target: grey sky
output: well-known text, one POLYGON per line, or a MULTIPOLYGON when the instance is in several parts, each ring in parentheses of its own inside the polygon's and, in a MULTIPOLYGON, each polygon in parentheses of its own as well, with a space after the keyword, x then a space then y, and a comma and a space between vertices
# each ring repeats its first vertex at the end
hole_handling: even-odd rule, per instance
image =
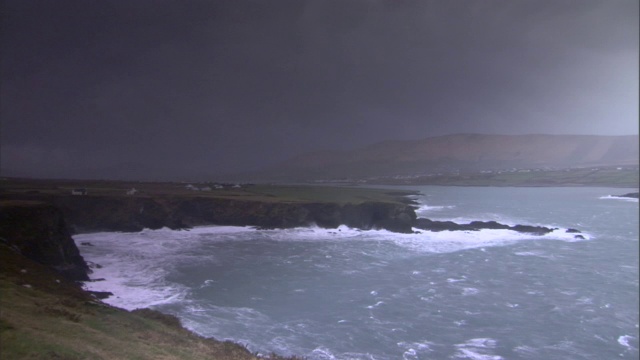
POLYGON ((537 133, 622 135, 638 133, 638 2, 633 0, 435 1, 299 1, 197 1, 193 0, 151 1, 40 1, 4 1, 1 50, 1 164, 2 176, 74 177, 189 178, 258 168, 306 151, 352 148, 383 140, 412 139, 462 132, 513 134, 537 133))

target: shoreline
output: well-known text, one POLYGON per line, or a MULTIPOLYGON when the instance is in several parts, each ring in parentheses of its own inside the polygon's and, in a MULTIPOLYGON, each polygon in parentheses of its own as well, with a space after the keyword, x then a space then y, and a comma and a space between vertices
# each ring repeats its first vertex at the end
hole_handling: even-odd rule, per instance
MULTIPOLYGON (((420 235, 415 226, 419 221, 415 212, 417 202, 409 197, 417 192, 378 189, 367 196, 382 196, 378 202, 368 200, 357 203, 338 203, 310 201, 274 201, 274 195, 267 202, 185 196, 184 203, 174 198, 155 195, 135 198, 122 196, 80 196, 33 193, 28 190, 8 196, 5 191, 2 195, 0 213, 5 222, 0 224, 0 237, 4 238, 2 248, 8 248, 4 255, 13 258, 22 258, 25 254, 15 253, 15 248, 22 249, 42 246, 41 237, 31 224, 42 223, 38 231, 59 235, 54 244, 64 244, 70 240, 77 252, 79 249, 66 226, 74 224, 75 218, 88 222, 95 221, 102 226, 94 226, 94 232, 84 231, 74 233, 83 235, 106 231, 112 233, 115 229, 100 229, 105 224, 115 224, 119 218, 129 222, 136 220, 140 226, 144 221, 161 219, 166 212, 159 211, 160 207, 172 205, 181 210, 180 214, 188 214, 196 225, 206 227, 225 225, 238 226, 237 223, 225 224, 197 224, 199 214, 210 214, 217 211, 229 211, 229 215, 240 214, 248 209, 256 214, 267 214, 266 219, 281 221, 274 224, 287 226, 263 226, 242 224, 246 226, 253 226, 257 230, 295 229, 299 225, 307 229, 312 222, 307 221, 317 216, 325 221, 320 228, 329 233, 334 231, 345 218, 353 224, 364 226, 352 226, 357 229, 368 230, 384 229, 393 232, 399 236, 415 237, 420 235), (146 212, 154 201, 159 207, 150 212, 160 217, 136 218, 140 213, 140 204, 146 212), (27 224, 16 229, 12 217, 19 218, 27 224), (28 212, 11 215, 13 207, 28 212), (68 207, 59 210, 56 201, 68 207), (15 232, 23 234, 14 239, 15 232), (109 218, 114 213, 121 217, 109 218), (67 213, 71 218, 71 222, 67 221, 67 213), (404 196, 403 200, 397 200, 400 195, 404 196), (215 204, 213 208, 205 206, 215 204), (125 208, 119 209, 119 204, 125 208), (48 211, 42 212, 43 207, 48 211)), ((444 230, 483 231, 512 231, 533 234, 540 232, 545 234, 559 229, 534 227, 515 229, 519 225, 511 226, 493 222, 474 222, 467 224, 458 224, 451 222, 434 222, 422 217, 423 230, 434 234, 444 230)), ((19 280, 8 286, 19 292, 27 291, 25 285, 29 285, 20 280, 20 271, 9 274, 3 267, 3 275, 9 275, 19 280)), ((90 298, 92 303, 103 303, 96 297, 107 293, 93 293, 89 290, 82 290, 84 298, 90 298)), ((61 262, 70 266, 75 255, 71 252, 61 262)), ((47 277, 58 276, 54 271, 56 264, 48 264, 49 268, 47 277)), ((47 296, 64 298, 56 289, 48 291, 47 296)), ((348 189, 349 196, 360 196, 365 193, 348 189)), ((76 314, 64 306, 55 311, 65 313, 76 314)), ((290 192, 301 189, 280 188, 276 190, 290 192)), ((188 232, 183 226, 171 230, 188 232)), ((159 230, 163 222, 153 222, 159 230)), ((75 272, 83 268, 81 264, 76 264, 75 272)), ((76 315, 69 315, 72 323, 76 315)), ((53 249, 45 246, 43 252, 53 249)), ((244 217, 242 221, 256 218, 244 217)), ((132 234, 130 230, 124 234, 132 234)))
POLYGON ((146 308, 129 310, 107 304, 100 299, 109 292, 94 291, 84 288, 82 282, 91 280, 88 275, 91 271, 67 229, 61 210, 50 204, 32 201, 0 200, 0 285, 2 289, 0 322, 2 347, 0 356, 10 358, 125 358, 154 359, 161 357, 196 359, 225 358, 243 360, 300 360, 295 356, 285 357, 274 354, 260 355, 253 353, 240 344, 203 337, 185 328, 177 317, 146 308))

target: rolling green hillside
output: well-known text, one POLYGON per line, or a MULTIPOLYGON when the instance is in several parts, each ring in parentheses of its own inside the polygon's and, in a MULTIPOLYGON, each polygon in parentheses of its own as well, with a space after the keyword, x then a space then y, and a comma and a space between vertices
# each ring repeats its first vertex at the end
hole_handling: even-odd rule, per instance
POLYGON ((285 180, 335 179, 347 178, 388 177, 400 175, 424 175, 442 173, 463 173, 512 169, 589 167, 598 166, 622 166, 637 165, 639 157, 638 136, 536 135, 497 135, 460 134, 446 136, 434 137, 413 141, 392 141, 379 143, 363 148, 345 152, 328 151, 300 155, 255 175, 255 178, 285 180))

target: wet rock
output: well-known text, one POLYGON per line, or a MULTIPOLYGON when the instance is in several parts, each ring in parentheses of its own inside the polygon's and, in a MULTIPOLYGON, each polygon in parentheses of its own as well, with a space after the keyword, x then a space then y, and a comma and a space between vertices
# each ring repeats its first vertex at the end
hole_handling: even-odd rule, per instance
POLYGON ((89 268, 80 254, 78 249, 69 232, 61 210, 49 204, 31 201, 1 201, 0 206, 0 236, 7 240, 9 245, 18 249, 19 253, 32 260, 49 267, 71 280, 88 280, 89 268))
POLYGON ((509 230, 519 231, 517 232, 526 233, 539 235, 543 235, 553 231, 555 229, 544 227, 539 226, 521 225, 517 225, 509 228, 511 229, 509 230))
POLYGON ((109 297, 114 295, 113 293, 106 291, 86 291, 94 297, 98 299, 105 299, 109 297))
POLYGON ((467 224, 460 224, 450 221, 435 221, 424 218, 419 218, 414 222, 414 227, 426 230, 438 232, 439 231, 477 231, 485 229, 504 229, 511 230, 523 233, 527 233, 539 235, 544 235, 556 229, 554 229, 540 226, 520 225, 511 226, 493 221, 473 221, 467 224))

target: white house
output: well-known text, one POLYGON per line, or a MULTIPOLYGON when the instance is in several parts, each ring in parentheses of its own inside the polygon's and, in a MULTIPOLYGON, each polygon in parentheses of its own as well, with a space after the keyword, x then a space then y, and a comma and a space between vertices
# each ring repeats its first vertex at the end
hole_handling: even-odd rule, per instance
POLYGON ((74 195, 87 195, 87 190, 83 188, 78 188, 76 189, 72 189, 71 194, 74 195))
POLYGON ((129 190, 125 193, 128 195, 132 195, 131 196, 138 192, 135 188, 133 188, 129 190))

